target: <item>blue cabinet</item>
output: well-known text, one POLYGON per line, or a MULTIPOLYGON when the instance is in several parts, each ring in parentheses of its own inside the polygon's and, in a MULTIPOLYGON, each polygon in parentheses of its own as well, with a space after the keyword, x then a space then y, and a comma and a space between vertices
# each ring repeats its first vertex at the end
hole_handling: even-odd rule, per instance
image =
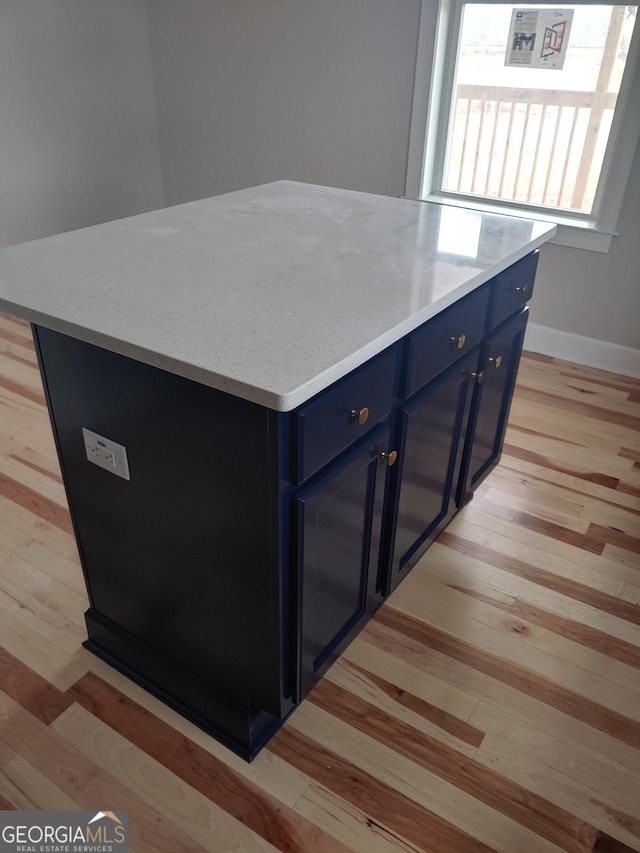
POLYGON ((387 593, 393 590, 424 551, 451 519, 456 510, 455 498, 471 398, 478 362, 477 348, 464 357, 401 405, 398 410, 397 444, 399 453, 394 489, 393 522, 391 526, 391 557, 386 586, 387 593))
POLYGON ((532 291, 538 253, 531 254, 412 333, 402 343, 351 374, 347 380, 308 403, 297 415, 299 438, 306 423, 304 449, 300 437, 297 459, 314 460, 307 468, 322 471, 295 497, 298 544, 295 573, 301 580, 300 657, 300 696, 304 696, 380 603, 399 584, 499 460, 528 316, 525 304, 532 291), (343 437, 354 434, 356 406, 376 413, 371 421, 384 424, 371 433, 365 421, 357 427, 365 437, 347 442, 343 437), (385 458, 394 463, 383 478, 376 457, 392 436, 385 458), (350 446, 350 453, 330 455, 327 447, 350 446), (391 395, 398 361, 400 374, 395 402, 391 395))
POLYGON ((460 507, 470 500, 474 490, 499 461, 503 443, 528 316, 527 310, 521 310, 489 336, 483 346, 480 367, 483 382, 475 384, 472 417, 465 450, 462 475, 458 486, 457 503, 460 507))
POLYGON ((301 587, 300 598, 299 699, 304 696, 383 600, 378 575, 384 496, 388 467, 389 429, 378 426, 357 448, 298 493, 294 499, 301 587))
POLYGON ((536 262, 535 253, 509 268, 294 411, 277 412, 39 326, 33 329, 47 398, 90 600, 87 647, 250 761, 469 498, 500 456, 521 348, 536 262), (81 434, 84 427, 127 446, 131 479, 127 482, 88 462, 81 434))

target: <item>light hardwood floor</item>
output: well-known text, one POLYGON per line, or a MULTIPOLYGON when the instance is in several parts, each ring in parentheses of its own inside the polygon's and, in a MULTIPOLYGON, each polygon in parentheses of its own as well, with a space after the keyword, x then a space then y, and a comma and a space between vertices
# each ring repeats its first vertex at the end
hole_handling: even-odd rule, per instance
POLYGON ((460 515, 252 765, 247 764, 83 649, 85 592, 28 326, 0 315, 0 808, 123 809, 129 812, 131 849, 140 853, 196 851, 290 851, 294 853, 390 853, 394 851, 535 853, 640 850, 640 382, 540 356, 524 356, 502 462, 460 515))

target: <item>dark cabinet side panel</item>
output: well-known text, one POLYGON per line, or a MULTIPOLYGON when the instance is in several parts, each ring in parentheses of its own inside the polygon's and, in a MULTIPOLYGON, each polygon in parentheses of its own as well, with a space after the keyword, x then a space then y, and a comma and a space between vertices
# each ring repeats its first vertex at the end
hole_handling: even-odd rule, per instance
POLYGON ((269 430, 269 410, 182 378, 39 327, 37 334, 52 415, 93 609, 144 644, 239 702, 253 703, 278 716, 281 712, 281 623, 277 534, 272 529, 273 439, 269 430), (82 436, 83 426, 127 447, 131 480, 123 480, 87 461, 82 436))

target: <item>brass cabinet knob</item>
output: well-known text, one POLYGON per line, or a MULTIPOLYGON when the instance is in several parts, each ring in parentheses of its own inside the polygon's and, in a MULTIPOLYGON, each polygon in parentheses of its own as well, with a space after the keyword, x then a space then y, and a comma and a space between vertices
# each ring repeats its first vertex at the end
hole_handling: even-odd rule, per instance
POLYGON ((462 349, 464 347, 466 340, 466 336, 463 334, 457 337, 455 336, 450 337, 450 344, 457 346, 458 349, 462 349))
POLYGON ((351 419, 357 420, 358 424, 363 425, 367 422, 369 415, 369 409, 366 407, 362 407, 360 410, 352 409, 349 414, 351 419))
POLYGON ((514 286, 514 288, 513 288, 516 293, 520 293, 525 296, 529 289, 529 283, 525 283, 524 285, 520 286, 514 286))
POLYGON ((489 357, 488 359, 488 363, 492 364, 496 369, 500 368, 502 361, 502 356, 500 355, 496 357, 489 357))
POLYGON ((396 450, 393 450, 388 453, 384 452, 380 452, 380 457, 386 460, 388 468, 394 465, 397 459, 398 454, 396 450))
POLYGON ((471 372, 470 376, 475 379, 478 384, 482 384, 484 382, 485 376, 485 372, 486 371, 482 370, 478 372, 471 372))

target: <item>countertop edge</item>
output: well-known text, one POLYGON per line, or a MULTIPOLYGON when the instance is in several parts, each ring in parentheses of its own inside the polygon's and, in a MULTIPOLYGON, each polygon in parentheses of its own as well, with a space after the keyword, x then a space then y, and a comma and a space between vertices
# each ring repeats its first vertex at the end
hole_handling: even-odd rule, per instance
POLYGON ((472 277, 457 288, 355 351, 325 370, 293 389, 272 390, 255 386, 221 375, 201 365, 184 363, 162 354, 148 350, 129 341, 119 339, 79 326, 69 321, 18 305, 0 297, 0 309, 30 322, 142 362, 146 364, 280 412, 289 412, 301 405, 411 332, 464 297, 549 240, 555 232, 555 227, 550 225, 550 231, 532 240, 528 245, 505 255, 500 262, 472 277))

